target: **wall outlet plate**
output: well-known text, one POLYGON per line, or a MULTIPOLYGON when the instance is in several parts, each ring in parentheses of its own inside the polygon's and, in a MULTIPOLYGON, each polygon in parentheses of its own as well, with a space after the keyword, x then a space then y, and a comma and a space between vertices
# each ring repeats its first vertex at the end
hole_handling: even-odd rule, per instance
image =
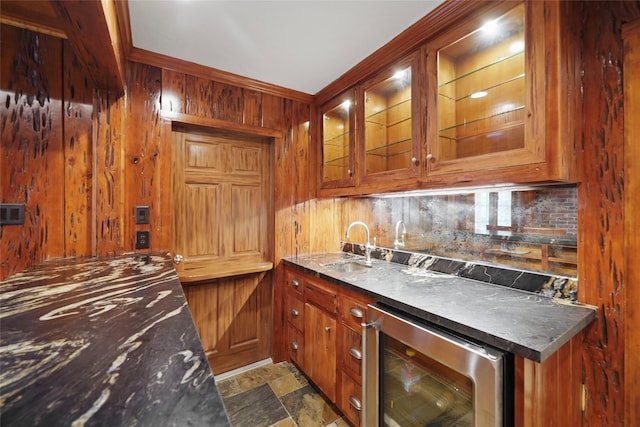
POLYGON ((149 224, 149 207, 147 206, 136 206, 135 211, 135 223, 138 224, 149 224))
POLYGON ((6 203, 0 203, 0 225, 20 225, 24 224, 24 204, 6 203))
POLYGON ((149 249, 150 245, 150 232, 148 231, 137 231, 136 234, 136 241, 135 248, 138 249, 149 249))

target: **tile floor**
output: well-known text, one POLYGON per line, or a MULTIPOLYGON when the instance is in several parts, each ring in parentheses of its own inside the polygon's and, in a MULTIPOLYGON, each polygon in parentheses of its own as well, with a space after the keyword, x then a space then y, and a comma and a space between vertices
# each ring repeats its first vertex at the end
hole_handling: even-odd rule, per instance
POLYGON ((348 427, 348 424, 338 413, 292 364, 285 362, 259 367, 220 381, 217 384, 233 427, 348 427))

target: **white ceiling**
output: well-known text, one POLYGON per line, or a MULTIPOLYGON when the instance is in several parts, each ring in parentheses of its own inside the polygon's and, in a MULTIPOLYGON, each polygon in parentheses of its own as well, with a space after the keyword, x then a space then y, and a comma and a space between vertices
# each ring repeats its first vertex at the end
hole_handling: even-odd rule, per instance
POLYGON ((343 0, 236 1, 204 0, 129 0, 129 5, 132 39, 134 47, 166 55, 309 94, 316 93, 441 4, 444 0, 343 0))

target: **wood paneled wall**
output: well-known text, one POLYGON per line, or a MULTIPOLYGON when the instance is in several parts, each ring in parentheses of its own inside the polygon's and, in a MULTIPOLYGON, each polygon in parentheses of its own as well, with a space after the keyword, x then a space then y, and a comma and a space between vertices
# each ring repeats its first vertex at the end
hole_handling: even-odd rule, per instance
MULTIPOLYGON (((2 125, 0 188, 2 202, 26 202, 25 226, 2 227, 0 279, 50 257, 90 254, 106 255, 133 250, 134 223, 132 210, 137 203, 151 206, 151 250, 169 250, 170 188, 165 181, 170 176, 169 139, 158 113, 161 109, 283 131, 284 137, 274 148, 274 184, 276 284, 281 276, 279 261, 282 256, 337 249, 350 209, 344 212, 342 199, 314 200, 315 174, 312 145, 316 144, 308 122, 316 115, 313 105, 149 66, 130 63, 126 65, 126 96, 89 87, 87 76, 60 39, 2 25, 2 53, 0 118, 2 125)), ((632 254, 624 253, 623 200, 624 166, 623 157, 622 24, 640 16, 639 1, 611 2, 581 2, 583 79, 583 134, 579 148, 580 183, 578 188, 579 232, 579 300, 599 307, 598 319, 588 328, 583 348, 583 378, 588 392, 584 426, 624 425, 624 403, 638 392, 624 381, 625 288, 634 285, 624 281, 625 262, 635 262, 632 254)), ((284 357, 283 318, 274 319, 274 360, 284 357)), ((274 314, 281 317, 282 299, 275 287, 274 314)))
MULTIPOLYGON (((624 184, 625 168, 634 166, 624 164, 623 116, 623 72, 638 72, 622 69, 623 59, 621 28, 622 24, 640 16, 640 2, 585 2, 582 9, 583 107, 583 135, 578 155, 580 182, 578 189, 578 265, 580 282, 578 300, 597 306, 599 310, 598 316, 587 331, 583 354, 584 364, 584 381, 588 390, 584 426, 623 426, 625 399, 638 394, 637 387, 625 389, 624 370, 625 325, 627 314, 624 310, 626 288, 639 285, 625 281, 625 262, 637 263, 635 255, 624 252, 624 184)), ((640 420, 635 420, 631 425, 636 425, 640 420)), ((629 234, 635 230, 626 230, 629 234)))
MULTIPOLYGON (((3 226, 1 248, 2 268, 0 279, 47 259, 66 256, 111 255, 135 251, 135 230, 150 230, 151 251, 167 251, 171 244, 171 145, 171 122, 161 119, 161 110, 183 113, 196 117, 217 119, 238 126, 262 127, 281 131, 284 137, 274 142, 274 203, 277 235, 274 261, 276 265, 282 256, 309 252, 311 238, 309 214, 315 189, 314 168, 310 168, 311 140, 309 130, 312 108, 309 104, 156 67, 130 62, 125 64, 125 94, 95 88, 78 60, 72 53, 67 41, 2 24, 2 91, 1 202, 26 203, 25 226, 3 226), (136 225, 133 220, 136 205, 150 206, 150 225, 136 225)), ((322 251, 324 243, 313 248, 322 251)))

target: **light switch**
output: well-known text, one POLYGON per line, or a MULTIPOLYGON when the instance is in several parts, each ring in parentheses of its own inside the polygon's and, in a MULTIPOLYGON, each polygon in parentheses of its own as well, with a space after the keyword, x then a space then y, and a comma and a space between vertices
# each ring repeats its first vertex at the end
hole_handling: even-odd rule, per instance
POLYGON ((136 206, 135 211, 135 220, 136 224, 149 224, 149 207, 147 206, 136 206))
POLYGON ((24 224, 24 204, 1 203, 0 206, 0 225, 20 225, 24 224))

